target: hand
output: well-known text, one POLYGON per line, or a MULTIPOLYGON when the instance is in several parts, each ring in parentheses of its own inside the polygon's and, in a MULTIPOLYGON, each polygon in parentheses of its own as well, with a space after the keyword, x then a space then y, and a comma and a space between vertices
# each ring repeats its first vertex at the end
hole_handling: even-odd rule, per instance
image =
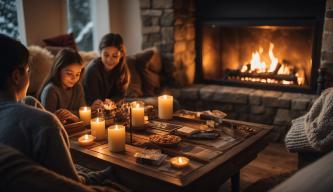
POLYGON ((79 122, 80 120, 79 118, 68 110, 66 109, 60 109, 56 111, 55 114, 63 124, 67 124, 73 122, 79 122))
POLYGON ((96 100, 95 100, 91 106, 91 110, 93 111, 96 110, 97 112, 97 109, 102 108, 104 108, 104 102, 102 100, 98 99, 96 100))

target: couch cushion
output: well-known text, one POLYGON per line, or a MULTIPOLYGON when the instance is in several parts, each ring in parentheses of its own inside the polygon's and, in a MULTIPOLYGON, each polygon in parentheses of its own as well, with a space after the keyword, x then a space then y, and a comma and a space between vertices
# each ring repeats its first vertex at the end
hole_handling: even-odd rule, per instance
POLYGON ((74 34, 72 33, 68 34, 64 34, 48 38, 42 40, 48 46, 65 47, 70 47, 74 49, 78 49, 77 48, 75 41, 74 34))
POLYGON ((32 95, 36 96, 35 95, 44 81, 48 74, 53 64, 54 56, 46 49, 42 48, 38 46, 29 46, 28 48, 30 55, 29 63, 31 72, 30 73, 30 85, 28 89, 28 94, 32 95))

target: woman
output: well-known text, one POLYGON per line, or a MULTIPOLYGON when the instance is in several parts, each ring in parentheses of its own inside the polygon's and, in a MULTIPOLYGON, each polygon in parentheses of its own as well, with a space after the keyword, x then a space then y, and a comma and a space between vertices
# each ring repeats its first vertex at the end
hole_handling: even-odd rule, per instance
POLYGON ((62 50, 56 55, 54 64, 46 81, 42 87, 39 95, 40 99, 46 110, 55 113, 62 123, 67 124, 65 123, 75 122, 79 121, 79 118, 73 114, 77 114, 80 107, 85 105, 84 92, 80 81, 83 68, 82 60, 78 52, 72 49, 67 48, 62 50))
POLYGON ((125 95, 128 87, 129 81, 129 73, 127 65, 125 61, 125 50, 124 43, 122 37, 118 34, 109 33, 103 36, 99 45, 99 51, 101 56, 93 60, 88 66, 84 74, 84 80, 83 82, 85 93, 87 103, 91 105, 93 110, 97 108, 102 107, 103 102, 101 100, 109 99, 113 100, 117 100, 122 99, 125 95))

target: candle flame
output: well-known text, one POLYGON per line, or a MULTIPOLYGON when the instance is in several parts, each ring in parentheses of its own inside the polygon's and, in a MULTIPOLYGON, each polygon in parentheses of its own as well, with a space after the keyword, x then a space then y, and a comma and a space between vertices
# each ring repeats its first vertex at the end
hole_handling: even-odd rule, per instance
POLYGON ((115 129, 119 129, 117 124, 116 126, 115 124, 115 129))
POLYGON ((183 159, 184 158, 180 157, 178 158, 178 162, 182 164, 183 163, 184 163, 183 159))
POLYGON ((88 140, 89 138, 88 134, 85 134, 84 137, 85 140, 88 140))
POLYGON ((167 99, 168 96, 167 95, 163 95, 163 99, 167 99))

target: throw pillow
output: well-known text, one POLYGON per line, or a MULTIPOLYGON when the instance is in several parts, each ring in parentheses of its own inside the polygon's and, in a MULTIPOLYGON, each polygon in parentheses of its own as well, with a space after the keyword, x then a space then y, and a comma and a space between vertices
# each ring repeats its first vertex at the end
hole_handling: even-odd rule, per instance
POLYGON ((44 81, 52 67, 54 58, 52 54, 46 49, 42 48, 38 46, 29 46, 28 48, 30 55, 29 63, 31 72, 30 73, 30 85, 28 89, 28 94, 33 95, 35 95, 44 81))
POLYGON ((131 75, 130 82, 127 93, 128 98, 129 97, 141 97, 143 96, 142 89, 142 84, 141 77, 137 69, 136 68, 136 60, 135 56, 131 55, 133 56, 126 56, 126 61, 131 75))
POLYGON ((48 46, 65 47, 70 47, 74 49, 78 49, 77 48, 75 41, 74 34, 72 33, 68 34, 64 34, 53 37, 47 38, 42 41, 48 46))

